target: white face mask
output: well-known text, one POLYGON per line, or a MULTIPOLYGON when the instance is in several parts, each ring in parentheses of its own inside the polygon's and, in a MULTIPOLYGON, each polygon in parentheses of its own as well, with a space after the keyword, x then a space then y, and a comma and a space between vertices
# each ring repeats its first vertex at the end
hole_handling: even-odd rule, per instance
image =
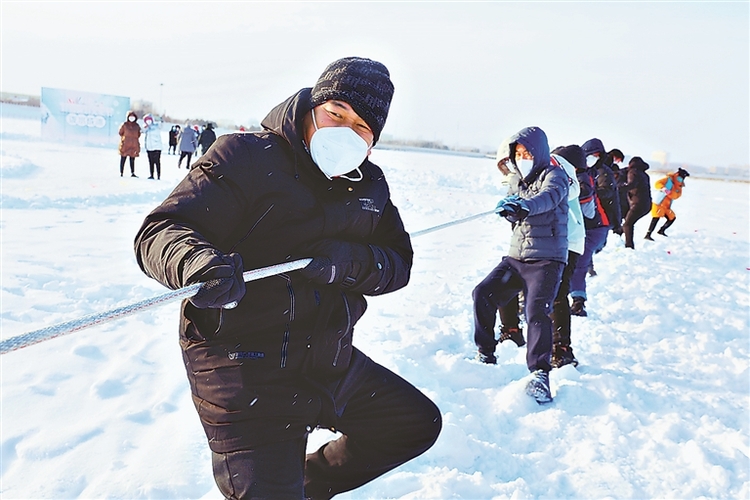
POLYGON ((531 171, 533 167, 533 159, 516 159, 516 164, 518 168, 521 173, 523 178, 527 177, 531 171))
POLYGON ((131 122, 133 122, 137 119, 133 116, 129 116, 128 119, 131 122))
POLYGON ((599 158, 595 156, 591 155, 590 155, 586 157, 586 163, 588 167, 592 167, 597 162, 599 158))
POLYGON ((310 153, 314 162, 329 180, 335 177, 341 177, 351 181, 362 181, 363 176, 359 168, 367 156, 370 145, 349 127, 330 127, 318 128, 314 112, 311 111, 314 126, 316 130, 313 134, 310 143, 310 153), (359 175, 356 179, 343 175, 356 170, 359 175))

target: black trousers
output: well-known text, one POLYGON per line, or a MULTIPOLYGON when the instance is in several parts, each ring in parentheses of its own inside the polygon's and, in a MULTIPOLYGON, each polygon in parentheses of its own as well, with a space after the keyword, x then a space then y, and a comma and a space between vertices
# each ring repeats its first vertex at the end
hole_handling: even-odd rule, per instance
POLYGON ((187 163, 186 168, 190 169, 190 165, 193 153, 191 152, 181 151, 180 156, 178 162, 178 168, 181 168, 182 161, 186 156, 187 158, 187 163))
POLYGON ((568 297, 570 290, 570 279, 576 267, 580 255, 574 252, 568 251, 568 262, 563 270, 559 288, 553 304, 553 311, 551 316, 553 329, 553 343, 562 345, 567 347, 571 345, 571 322, 570 305, 568 297))
POLYGON ((324 445, 315 452, 305 456, 307 434, 294 439, 229 453, 212 453, 214 476, 220 490, 227 499, 271 499, 275 500, 330 499, 336 494, 357 488, 423 453, 433 445, 437 438, 442 424, 440 411, 428 398, 408 382, 355 349, 349 371, 338 384, 333 395, 336 410, 322 414, 318 427, 332 428, 342 433, 341 437, 324 445))
POLYGON ((120 159, 120 170, 121 176, 123 175, 126 158, 129 158, 129 162, 131 173, 133 175, 135 170, 134 166, 135 158, 133 157, 129 157, 121 156, 120 159))
MULTIPOLYGON (((571 329, 570 306, 568 297, 570 289, 570 279, 579 259, 580 255, 574 252, 568 251, 568 262, 563 270, 559 288, 553 304, 553 309, 550 317, 552 321, 553 337, 553 343, 567 346, 571 346, 571 329)), ((500 319, 503 326, 510 329, 519 328, 519 301, 517 295, 505 305, 500 305, 499 308, 500 319)))
POLYGON ((154 172, 156 169, 157 176, 160 180, 161 165, 160 164, 161 150, 154 150, 152 151, 147 151, 149 161, 149 165, 150 177, 154 177, 154 172))
POLYGON ((646 205, 634 206, 629 209, 625 216, 623 224, 623 232, 625 239, 625 247, 630 248, 634 248, 634 227, 635 223, 650 212, 651 205, 650 203, 646 205))
POLYGON ((552 348, 552 323, 549 315, 552 311, 553 303, 558 291, 564 264, 560 262, 546 260, 542 261, 522 262, 506 256, 473 291, 475 332, 474 340, 480 352, 487 353, 495 352, 496 342, 494 330, 498 308, 507 304, 523 290, 527 332, 527 366, 531 372, 539 369, 551 371, 550 359, 552 348))

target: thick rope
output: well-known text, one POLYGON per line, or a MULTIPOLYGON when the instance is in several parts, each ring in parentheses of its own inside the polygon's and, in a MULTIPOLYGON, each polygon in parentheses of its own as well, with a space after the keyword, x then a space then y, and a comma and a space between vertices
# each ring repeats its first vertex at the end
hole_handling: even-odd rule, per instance
MULTIPOLYGON (((195 296, 205 283, 199 283, 168 292, 158 296, 135 303, 100 313, 94 314, 6 339, 0 342, 0 355, 33 345, 48 340, 121 318, 174 301, 186 299, 195 296)), ((313 260, 308 258, 244 272, 243 277, 245 282, 252 281, 279 274, 304 268, 313 260)), ((492 210, 411 233, 411 237, 416 237, 469 221, 496 212, 492 210)))
MULTIPOLYGON (((0 344, 0 355, 51 339, 133 314, 174 301, 193 297, 205 283, 198 283, 129 305, 104 312, 94 314, 81 318, 27 333, 4 340, 0 344)), ((275 275, 300 269, 308 265, 313 260, 308 258, 249 271, 243 273, 244 282, 252 281, 275 275)))

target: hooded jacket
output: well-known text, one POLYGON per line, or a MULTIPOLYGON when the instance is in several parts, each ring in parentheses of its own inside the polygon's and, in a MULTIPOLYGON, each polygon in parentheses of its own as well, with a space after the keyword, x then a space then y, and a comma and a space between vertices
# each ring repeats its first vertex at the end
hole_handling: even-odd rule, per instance
POLYGON ((198 139, 198 143, 201 147, 204 154, 216 140, 216 135, 211 124, 207 124, 206 127, 200 135, 198 139))
POLYGON ((674 219, 675 215, 671 208, 672 201, 681 197, 682 189, 684 186, 684 178, 677 172, 667 173, 667 176, 660 179, 655 182, 655 187, 658 191, 652 202, 651 216, 655 218, 666 217, 670 219, 674 219))
POLYGON ((586 156, 596 153, 600 153, 599 159, 591 168, 591 173, 595 183, 596 192, 602 207, 606 213, 607 225, 616 230, 621 228, 622 214, 619 199, 619 191, 611 165, 607 163, 608 159, 606 151, 601 140, 594 138, 584 143, 582 147, 586 156))
POLYGON ((149 126, 147 121, 144 130, 145 136, 144 143, 145 149, 148 151, 161 151, 162 149, 161 124, 152 118, 149 126))
POLYGON ((539 127, 529 127, 520 131, 510 139, 510 158, 515 158, 516 144, 522 144, 533 157, 533 166, 528 175, 522 180, 518 174, 510 174, 508 195, 517 195, 525 200, 529 210, 528 215, 514 225, 508 256, 521 261, 550 260, 567 263, 568 247, 568 178, 563 169, 550 163, 550 152, 546 134, 539 127))
POLYGON ((650 166, 640 157, 634 157, 630 160, 627 172, 627 182, 621 187, 627 193, 628 203, 631 210, 641 211, 649 209, 652 204, 650 186, 650 178, 646 172, 650 166))
POLYGON ((579 201, 580 191, 580 186, 576 174, 576 169, 568 160, 564 155, 565 151, 564 149, 557 154, 553 153, 551 156, 551 163, 558 166, 564 170, 568 179, 569 186, 568 193, 568 250, 579 255, 583 254, 585 247, 585 232, 584 219, 579 201))
POLYGON ((195 152, 197 148, 198 142, 197 143, 198 133, 194 129, 187 125, 181 130, 178 139, 179 148, 181 152, 191 153, 195 152))
POLYGON ((139 157, 140 145, 139 139, 141 134, 141 129, 137 122, 137 117, 136 113, 132 111, 128 112, 126 121, 119 128, 120 141, 118 150, 121 157, 139 157), (136 118, 132 123, 129 119, 132 116, 136 118))
POLYGON ((196 309, 188 300, 181 303, 180 340, 194 401, 213 451, 229 452, 303 433, 329 399, 328 392, 347 368, 352 354, 353 327, 366 310, 365 295, 379 295, 399 289, 408 283, 414 252, 396 207, 390 201, 389 188, 381 170, 367 159, 360 167, 365 178, 357 183, 340 178, 328 180, 313 162, 303 143, 302 119, 310 110, 310 89, 304 89, 273 109, 262 123, 264 130, 258 133, 222 135, 161 205, 148 215, 135 240, 136 259, 145 273, 171 289, 183 287, 201 250, 240 253, 246 270, 318 255, 322 247, 337 253, 340 259, 350 262, 347 279, 342 284, 320 285, 306 279, 297 271, 248 282, 246 294, 235 309, 196 309))

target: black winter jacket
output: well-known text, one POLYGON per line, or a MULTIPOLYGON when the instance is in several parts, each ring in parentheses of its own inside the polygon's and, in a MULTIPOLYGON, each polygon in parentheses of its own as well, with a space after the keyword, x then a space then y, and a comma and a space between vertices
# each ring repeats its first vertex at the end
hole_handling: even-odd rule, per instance
POLYGON ((639 157, 635 157, 630 160, 627 170, 627 183, 620 188, 627 192, 628 201, 630 209, 637 211, 641 209, 650 208, 652 202, 651 198, 650 179, 646 172, 649 168, 649 165, 639 157))
POLYGON ((616 230, 621 228, 622 215, 620 204, 618 186, 611 165, 608 161, 606 151, 602 143, 599 139, 592 139, 585 142, 582 147, 587 155, 597 152, 600 153, 599 160, 590 169, 595 182, 596 192, 602 207, 606 213, 606 218, 610 227, 616 230))
POLYGON ((413 254, 409 236, 390 197, 388 185, 380 169, 367 160, 360 166, 365 178, 358 183, 339 178, 329 181, 313 162, 302 141, 302 118, 310 109, 310 89, 304 89, 272 110, 264 120, 262 133, 222 135, 161 205, 148 215, 134 242, 138 263, 146 274, 173 290, 185 286, 202 251, 239 252, 246 270, 332 252, 347 263, 345 284, 320 285, 306 279, 297 271, 247 283, 247 293, 235 309, 197 309, 187 300, 181 304, 180 339, 195 404, 213 451, 228 452, 284 438, 285 433, 299 436, 326 404, 327 392, 347 369, 352 352, 353 327, 366 309, 365 295, 377 295, 403 288, 409 280, 413 254))

